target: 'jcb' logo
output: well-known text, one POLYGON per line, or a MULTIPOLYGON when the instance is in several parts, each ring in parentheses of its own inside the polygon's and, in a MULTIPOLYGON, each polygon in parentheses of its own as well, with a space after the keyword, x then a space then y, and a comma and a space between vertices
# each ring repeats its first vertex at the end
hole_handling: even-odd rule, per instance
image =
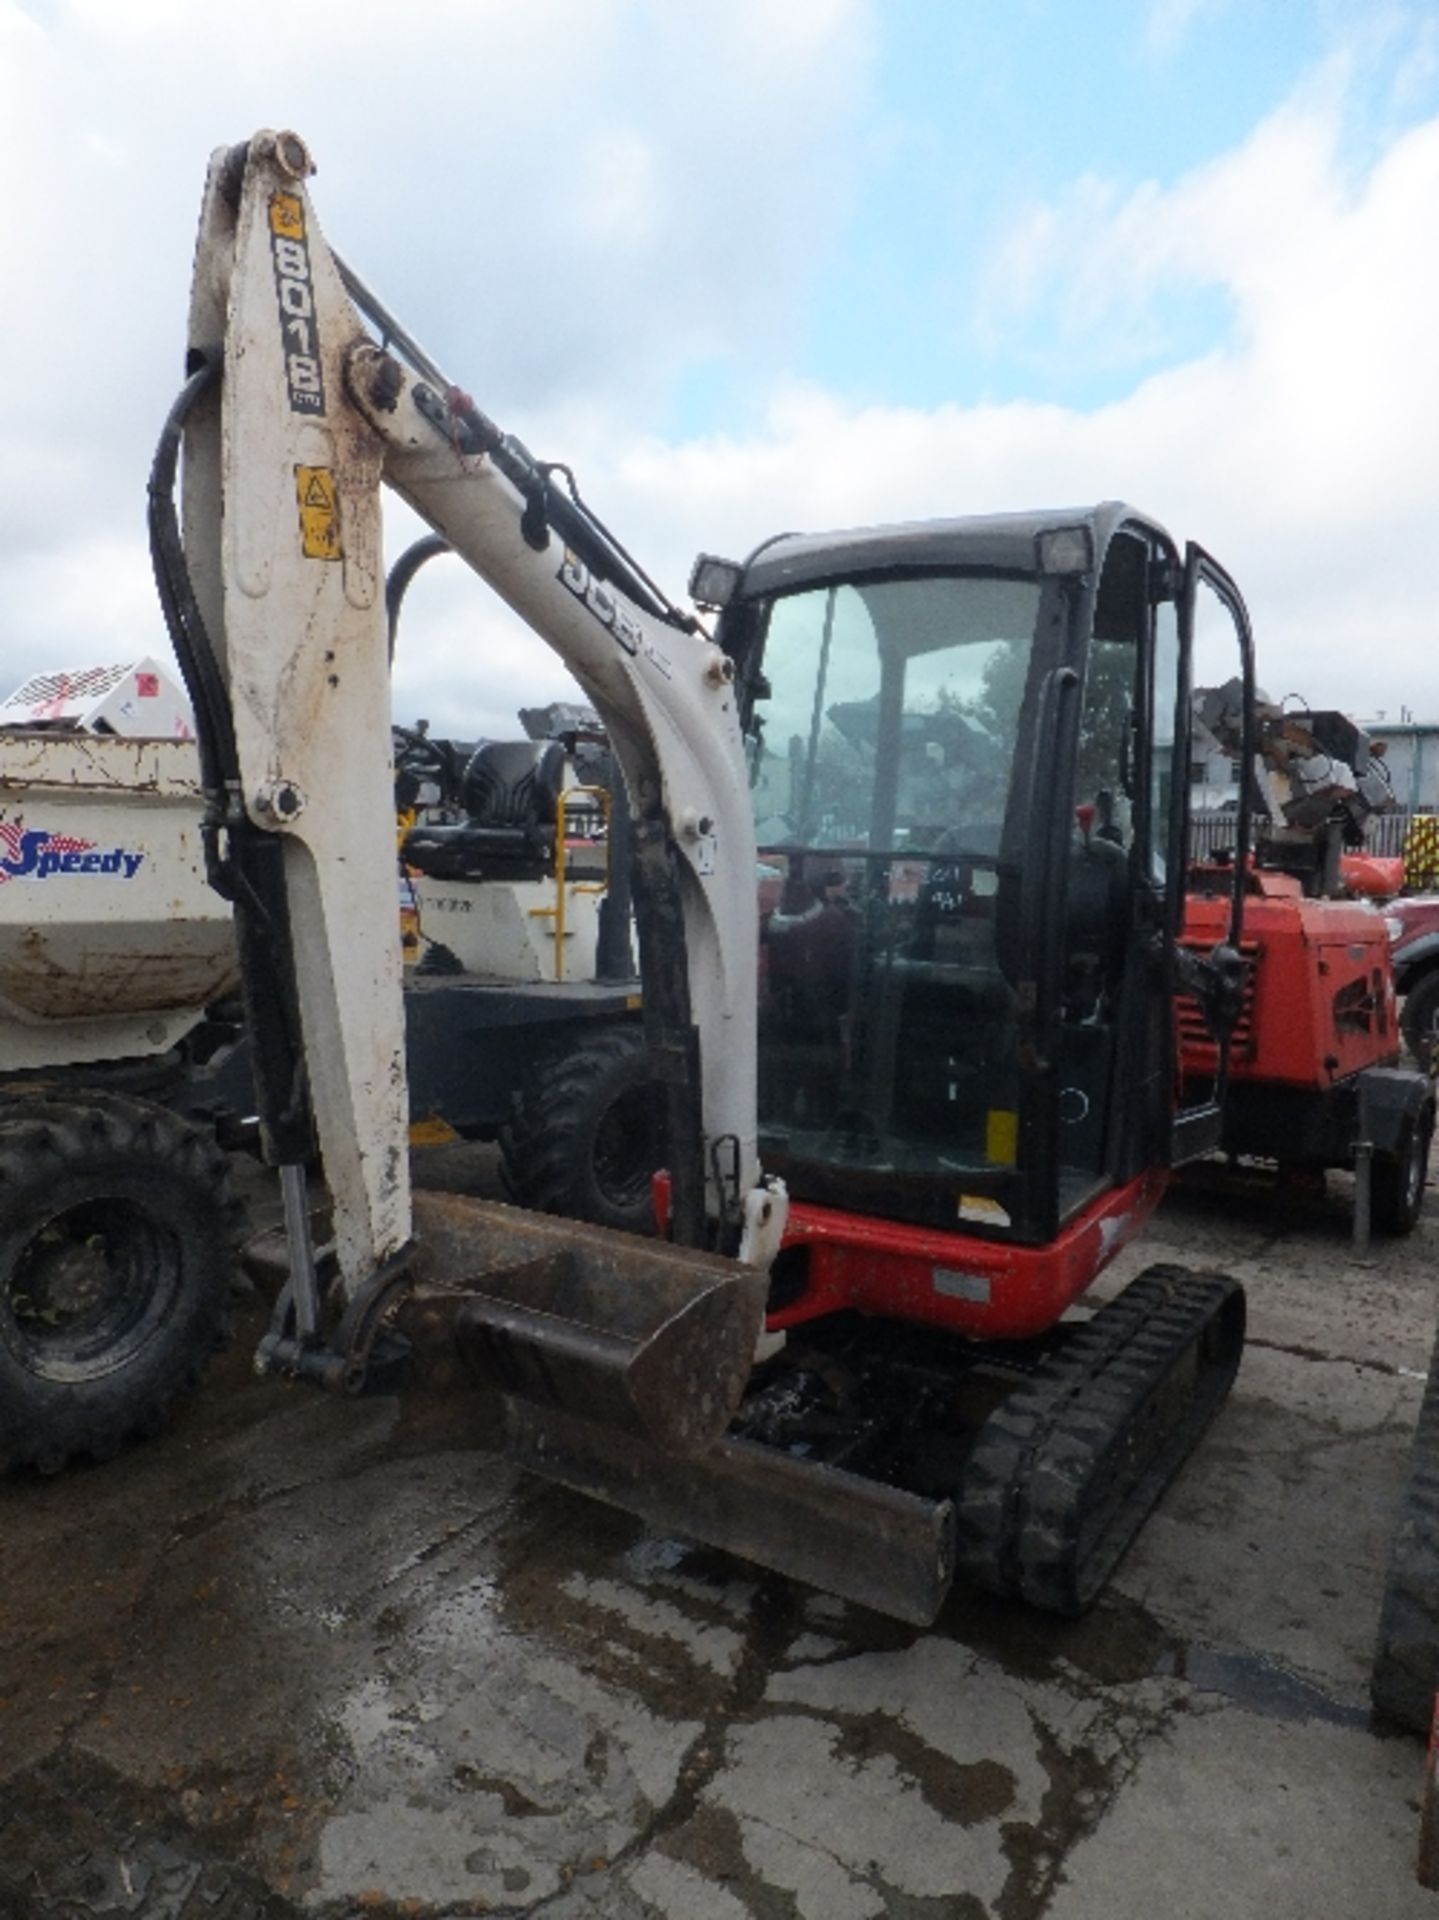
POLYGON ((582 561, 570 550, 566 548, 559 573, 560 582, 584 604, 604 626, 610 629, 621 646, 631 655, 637 652, 644 638, 642 626, 625 602, 604 582, 594 578, 582 561))

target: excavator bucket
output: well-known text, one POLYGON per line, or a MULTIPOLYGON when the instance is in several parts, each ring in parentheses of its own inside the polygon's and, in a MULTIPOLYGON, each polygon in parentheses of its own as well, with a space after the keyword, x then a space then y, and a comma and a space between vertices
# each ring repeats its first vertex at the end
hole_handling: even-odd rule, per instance
POLYGON ((396 1323, 417 1345, 433 1353, 448 1345, 474 1381, 503 1395, 503 1447, 522 1467, 666 1527, 896 1617, 923 1624, 935 1618, 954 1573, 955 1527, 952 1505, 737 1439, 726 1432, 744 1394, 763 1317, 767 1276, 710 1255, 455 1195, 416 1193, 415 1291, 396 1323))
POLYGON ((762 1306, 758 1276, 690 1259, 684 1249, 608 1235, 574 1242, 517 1265, 479 1275, 454 1324, 454 1341, 472 1376, 509 1396, 581 1417, 686 1456, 704 1450, 720 1437, 740 1402, 759 1331, 762 1306))
POLYGON ((915 1625, 933 1621, 949 1588, 956 1563, 956 1523, 952 1504, 750 1442, 727 1432, 745 1390, 762 1321, 768 1277, 706 1254, 447 1195, 415 1195, 417 1308, 459 1285, 464 1296, 451 1321, 451 1340, 472 1378, 504 1395, 503 1450, 526 1469, 668 1529, 915 1625), (477 1244, 484 1247, 485 1270, 475 1268, 477 1244))
MULTIPOLYGON (((418 1385, 453 1378, 457 1358, 472 1383, 538 1408, 575 1417, 670 1455, 694 1455, 712 1446, 724 1433, 744 1393, 763 1320, 766 1277, 752 1268, 699 1251, 528 1212, 465 1195, 422 1192, 413 1196, 417 1243, 407 1293, 393 1323, 410 1343, 418 1385)), ((249 1245, 245 1263, 262 1284, 279 1285, 288 1271, 284 1235, 272 1231, 249 1245)))

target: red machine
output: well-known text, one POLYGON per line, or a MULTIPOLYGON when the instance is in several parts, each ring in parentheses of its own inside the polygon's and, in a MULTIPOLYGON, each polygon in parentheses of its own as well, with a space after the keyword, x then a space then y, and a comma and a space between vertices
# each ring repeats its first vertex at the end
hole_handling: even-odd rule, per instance
MULTIPOLYGON (((1382 918, 1365 905, 1307 899, 1293 876, 1260 871, 1253 874, 1251 896, 1246 900, 1244 952, 1248 967, 1242 1012, 1230 1045, 1231 1099, 1238 1085, 1288 1087, 1318 1092, 1330 1089, 1370 1066, 1392 1062, 1398 1053, 1395 993, 1387 959, 1388 938, 1382 918)), ((1184 928, 1185 943, 1206 953, 1223 934, 1228 903, 1195 893, 1187 903, 1184 928)), ((1186 1074, 1212 1074, 1216 1047, 1191 1006, 1181 1008, 1181 1061, 1186 1074)))
MULTIPOLYGON (((1365 1238, 1370 1220, 1382 1233, 1408 1233, 1419 1219, 1434 1121, 1434 1095, 1427 1074, 1403 1066, 1389 930, 1383 915, 1369 900, 1353 898, 1340 848, 1389 797, 1362 734, 1342 714, 1282 714, 1270 707, 1259 714, 1255 768, 1267 812, 1251 859, 1244 863, 1243 986, 1230 1040, 1222 1145, 1229 1154, 1274 1162, 1285 1168, 1349 1168, 1356 1172, 1356 1235, 1365 1238)), ((1194 870, 1181 938, 1194 953, 1208 953, 1228 925, 1235 870, 1229 863, 1194 870)), ((1214 1085, 1217 1049, 1196 1005, 1181 997, 1179 1015, 1182 1081, 1194 1089, 1214 1085)))

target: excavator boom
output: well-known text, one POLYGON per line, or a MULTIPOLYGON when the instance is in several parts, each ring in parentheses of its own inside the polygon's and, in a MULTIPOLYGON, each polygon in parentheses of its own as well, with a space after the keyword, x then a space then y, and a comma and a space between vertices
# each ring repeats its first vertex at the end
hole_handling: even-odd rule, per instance
MULTIPOLYGON (((277 1369, 357 1385, 380 1321, 406 1283, 412 1229, 402 990, 391 791, 388 646, 381 551, 381 485, 389 484, 555 649, 595 703, 620 763, 636 821, 636 899, 655 1077, 667 1083, 680 1235, 691 1244, 746 1256, 743 1269, 716 1265, 679 1289, 653 1286, 653 1324, 628 1328, 620 1371, 661 1386, 639 1402, 667 1436, 702 1445, 670 1386, 687 1348, 711 1349, 733 1407, 761 1321, 757 1272, 783 1229, 783 1191, 760 1186, 755 1141, 754 845, 730 664, 692 619, 671 606, 580 504, 452 385, 326 246, 306 194, 310 155, 296 134, 266 132, 213 158, 206 186, 190 305, 189 384, 166 433, 151 492, 157 575, 197 714, 210 813, 211 875, 234 901, 267 1156, 281 1168, 289 1242, 290 1283, 261 1358, 277 1369), (303 1195, 314 1122, 331 1203, 335 1287, 326 1298, 303 1195), (165 488, 183 432, 183 533, 178 538, 165 488), (323 1326, 327 1307, 344 1309, 338 1336, 323 1326)), ((537 1321, 497 1282, 490 1357, 499 1374, 539 1381, 572 1331, 555 1319, 553 1263, 530 1281, 544 1304, 537 1321)), ((619 1403, 599 1381, 616 1359, 590 1337, 559 1371, 577 1383, 562 1401, 588 1411, 619 1403)), ((727 1407, 705 1392, 710 1428, 722 1430, 727 1407)), ((486 1265, 480 1226, 466 1268, 486 1265)))

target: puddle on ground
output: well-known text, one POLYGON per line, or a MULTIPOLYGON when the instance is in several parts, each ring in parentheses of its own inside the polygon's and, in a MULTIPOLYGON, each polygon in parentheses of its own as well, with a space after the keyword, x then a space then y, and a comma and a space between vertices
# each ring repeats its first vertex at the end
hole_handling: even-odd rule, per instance
POLYGON ((1370 1717, 1368 1708, 1337 1700, 1313 1683, 1259 1654, 1194 1645, 1184 1649, 1173 1675, 1200 1692, 1218 1694, 1263 1717, 1288 1722, 1316 1721, 1348 1727, 1368 1727, 1370 1717))
MULTIPOLYGON (((1082 1683, 1086 1691, 1125 1687, 1152 1679, 1177 1680, 1199 1693, 1217 1694, 1262 1717, 1290 1722, 1317 1721, 1338 1726, 1366 1727, 1370 1718, 1367 1706, 1342 1699, 1262 1653, 1184 1641, 1136 1602, 1112 1590, 1080 1620, 1064 1620, 993 1596, 956 1589, 929 1635, 962 1644, 1024 1682, 1082 1683)), ((823 1623, 827 1639, 823 1647, 792 1646, 789 1657, 817 1663, 852 1660, 858 1654, 895 1652, 924 1637, 923 1631, 836 1601, 834 1615, 823 1623)), ((806 1595, 812 1609, 821 1596, 806 1595)))

